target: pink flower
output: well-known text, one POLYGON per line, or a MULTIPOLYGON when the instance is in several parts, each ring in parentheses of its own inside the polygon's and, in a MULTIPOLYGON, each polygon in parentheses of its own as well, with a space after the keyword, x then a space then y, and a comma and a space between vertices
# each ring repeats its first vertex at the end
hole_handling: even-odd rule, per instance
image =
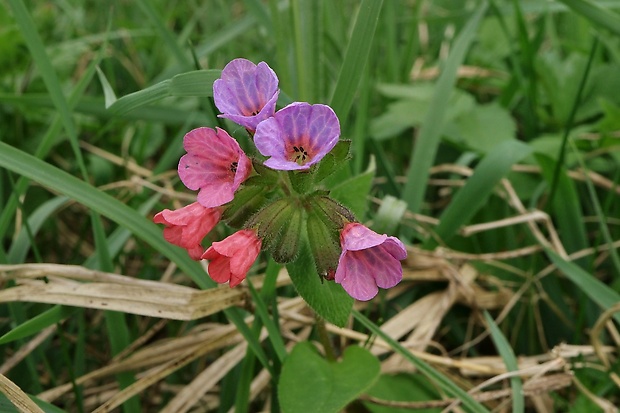
POLYGON ((214 103, 222 113, 219 117, 227 118, 243 126, 252 132, 256 130, 257 125, 274 114, 279 92, 278 87, 278 79, 275 73, 264 61, 256 65, 247 59, 237 58, 228 63, 222 71, 221 78, 216 80, 213 85, 213 91, 214 103))
POLYGON ((196 200, 205 207, 210 208, 222 205, 231 201, 234 197, 234 193, 251 172, 251 161, 240 148, 238 143, 225 131, 221 129, 214 130, 206 127, 202 127, 192 130, 184 136, 184 147, 188 154, 181 157, 178 167, 178 173, 182 182, 191 190, 200 190, 196 200))
POLYGON ((214 242, 201 257, 209 261, 208 270, 209 274, 213 280, 219 283, 224 283, 228 282, 231 288, 237 285, 244 280, 250 268, 256 259, 261 249, 262 242, 254 230, 241 230, 219 242, 214 242))
POLYGON ((221 216, 221 212, 219 208, 206 208, 196 202, 177 210, 173 210, 166 209, 156 214, 152 220, 156 223, 166 224, 163 233, 164 237, 168 242, 186 249, 192 259, 199 260, 204 251, 204 249, 201 244, 202 239, 210 232, 219 221, 221 216))
POLYGON ((254 139, 257 148, 262 155, 271 157, 263 163, 272 169, 281 170, 303 170, 318 162, 337 144, 340 133, 340 126, 339 121, 335 113, 329 106, 320 104, 311 105, 304 102, 295 102, 280 110, 272 117, 262 122, 258 125, 254 139))
POLYGON ((402 267, 400 261, 406 258, 407 252, 402 242, 396 237, 378 234, 359 223, 347 223, 341 232, 340 239, 342 250, 335 276, 335 282, 341 284, 347 293, 357 300, 366 301, 375 297, 378 292, 378 287, 385 288, 391 288, 400 282, 402 278, 402 267))

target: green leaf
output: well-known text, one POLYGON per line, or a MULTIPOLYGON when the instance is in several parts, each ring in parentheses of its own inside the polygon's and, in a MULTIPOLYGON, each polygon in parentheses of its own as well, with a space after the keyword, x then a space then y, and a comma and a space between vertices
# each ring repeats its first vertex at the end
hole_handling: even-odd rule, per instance
POLYGON ((17 326, 5 334, 0 339, 0 345, 8 343, 38 333, 42 330, 63 320, 68 317, 76 311, 76 308, 61 306, 55 306, 50 309, 32 318, 17 326))
POLYGON ((190 60, 178 44, 174 35, 167 27, 163 19, 157 11, 153 2, 146 0, 137 0, 137 4, 147 16, 151 23, 153 24, 155 31, 161 39, 163 44, 167 46, 168 50, 173 54, 177 61, 183 68, 188 68, 192 65, 190 60))
POLYGON ((350 313, 353 305, 353 300, 344 290, 340 285, 330 281, 323 283, 316 269, 315 264, 306 239, 303 238, 299 256, 295 261, 286 265, 290 277, 298 293, 318 315, 337 326, 344 327, 349 318, 350 313))
POLYGON ((279 327, 270 316, 267 306, 261 295, 256 290, 252 284, 250 279, 248 277, 247 281, 255 306, 255 311, 260 318, 262 323, 266 328, 269 334, 269 338, 271 342, 277 357, 280 362, 284 360, 287 354, 286 349, 279 327))
POLYGON ((341 362, 328 362, 320 355, 310 342, 301 342, 296 345, 283 364, 278 387, 278 394, 282 410, 286 413, 325 413, 338 412, 373 385, 380 373, 380 364, 377 358, 364 348, 356 346, 346 347, 341 362))
POLYGON ((474 105, 471 111, 465 113, 455 121, 459 137, 468 147, 482 153, 488 153, 497 145, 502 142, 515 139, 516 126, 508 111, 496 103, 484 105, 474 105))
MULTIPOLYGON (((397 375, 389 374, 382 374, 379 379, 367 393, 369 396, 376 397, 383 400, 396 401, 416 401, 420 402, 424 401, 437 400, 441 396, 427 379, 421 373, 407 374, 402 373, 397 375)), ((372 413, 395 413, 393 407, 380 405, 370 402, 364 402, 364 406, 372 413)), ((430 408, 426 409, 417 409, 412 412, 419 413, 441 413, 441 408, 430 408)), ((412 410, 402 410, 406 412, 412 410)))
POLYGON ((350 152, 351 140, 341 140, 336 145, 321 161, 317 166, 317 168, 314 172, 314 180, 317 184, 332 174, 345 165, 347 160, 350 159, 350 152))
POLYGON ((329 196, 340 202, 351 210, 358 220, 363 220, 368 207, 368 198, 376 170, 374 158, 371 158, 370 164, 364 173, 358 175, 345 180, 331 188, 329 196))
POLYGON ((97 74, 103 90, 104 94, 105 103, 105 107, 108 108, 117 100, 117 98, 114 91, 102 70, 98 67, 96 67, 97 74))
MULTIPOLYGON (((575 264, 564 259, 556 253, 549 249, 545 249, 547 255, 556 267, 571 281, 581 289, 584 293, 604 310, 608 309, 620 302, 620 295, 615 291, 597 279, 591 274, 585 271, 575 264)), ((620 323, 620 313, 615 312, 613 316, 616 321, 620 323)))
POLYGON ((340 71, 338 77, 330 104, 338 116, 341 122, 345 122, 354 98, 365 66, 369 55, 383 0, 363 0, 360 7, 340 71))
POLYGON ((358 311, 354 309, 353 314, 356 320, 358 321, 376 335, 382 339, 399 354, 409 361, 423 374, 431 380, 448 394, 460 400, 464 406, 468 408, 470 412, 488 413, 487 409, 477 401, 472 398, 468 393, 459 387, 450 379, 422 360, 416 357, 399 343, 380 329, 379 327, 358 311))
POLYGON ((212 70, 198 70, 179 74, 173 77, 169 86, 169 92, 171 96, 188 97, 213 97, 213 84, 221 75, 221 70, 210 69, 212 70))
POLYGON ((123 115, 132 110, 145 106, 169 96, 175 96, 186 97, 190 96, 199 97, 212 97, 213 92, 212 89, 213 82, 222 75, 220 70, 198 70, 180 74, 144 89, 124 96, 116 100, 108 109, 115 115, 123 115))
POLYGON ((66 203, 68 202, 68 198, 64 197, 56 197, 40 205, 28 218, 28 224, 30 231, 21 230, 18 235, 12 243, 8 253, 8 262, 16 264, 24 262, 26 256, 31 245, 31 240, 29 235, 35 236, 41 227, 48 218, 66 203))
POLYGON ((461 65, 470 46, 475 36, 478 25, 487 8, 487 1, 482 1, 476 10, 454 42, 451 52, 437 83, 436 91, 418 136, 411 155, 412 160, 407 175, 407 182, 403 190, 402 197, 407 203, 410 211, 415 213, 419 212, 425 195, 430 168, 434 161, 444 127, 444 118, 448 107, 447 103, 456 81, 457 70, 461 65))
MULTIPOLYGON (((581 201, 574 181, 567 176, 565 167, 560 166, 557 173, 556 194, 550 206, 553 212, 554 222, 556 222, 560 238, 567 252, 570 253, 583 249, 588 248, 588 243, 585 226, 582 213, 581 201)), ((549 186, 552 184, 556 167, 556 161, 541 153, 536 153, 535 158, 541 168, 543 177, 549 186)), ((588 261, 584 259, 580 262, 584 264, 588 261)))
MULTIPOLYGON (((439 238, 445 241, 454 235, 462 225, 467 224, 477 211, 486 204, 487 200, 493 191, 497 183, 510 171, 513 164, 528 155, 532 150, 529 146, 515 140, 503 142, 495 147, 480 163, 476 168, 473 175, 468 179, 464 187, 459 190, 450 204, 441 215, 439 224, 436 228, 436 233, 439 238)), ((436 241, 430 240, 431 246, 436 241)))
POLYGON ((67 133, 71 139, 77 140, 77 135, 69 106, 62 91, 60 82, 45 49, 44 45, 37 31, 36 26, 23 1, 19 0, 8 0, 13 11, 14 17, 19 26, 34 61, 58 112, 63 125, 67 133))
POLYGON ((582 15, 593 23, 594 27, 603 27, 617 35, 620 35, 620 16, 610 10, 607 10, 590 1, 580 0, 558 0, 571 8, 576 12, 582 15))
MULTIPOLYGON (((491 336, 496 347, 506 366, 507 371, 511 372, 519 370, 517 360, 511 346, 487 311, 484 311, 484 316, 490 330, 491 336)), ((516 413, 520 413, 524 412, 524 398, 522 388, 522 379, 518 376, 514 376, 510 378, 512 389, 512 408, 511 412, 516 413)))

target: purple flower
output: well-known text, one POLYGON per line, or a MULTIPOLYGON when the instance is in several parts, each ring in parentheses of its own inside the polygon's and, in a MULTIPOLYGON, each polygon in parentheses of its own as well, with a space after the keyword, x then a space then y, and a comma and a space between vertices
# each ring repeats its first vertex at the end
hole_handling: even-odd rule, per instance
POLYGON ((221 78, 216 80, 213 85, 214 103, 222 113, 219 117, 227 118, 243 126, 253 133, 261 121, 273 116, 279 93, 278 86, 278 79, 275 73, 264 61, 256 65, 247 59, 237 58, 228 63, 222 71, 221 78))
POLYGON ((214 130, 207 127, 201 127, 188 132, 184 138, 184 147, 187 152, 179 161, 178 170, 179 177, 186 187, 192 190, 200 190, 196 200, 204 207, 211 208, 219 206, 229 202, 233 199, 234 193, 251 172, 251 161, 240 148, 238 143, 225 131, 221 129, 214 130))
POLYGON ((320 161, 338 142, 340 131, 339 121, 334 111, 328 106, 320 104, 311 105, 307 103, 296 102, 276 112, 274 116, 262 122, 258 126, 254 139, 256 145, 261 154, 271 157, 263 163, 272 169, 283 170, 303 170, 320 161))
POLYGON ((402 242, 393 236, 380 235, 359 223, 347 223, 341 232, 340 239, 342 250, 335 275, 335 282, 341 284, 347 293, 357 300, 366 301, 372 299, 378 292, 378 287, 385 288, 391 288, 400 282, 402 278, 402 267, 400 261, 406 258, 407 252, 402 242))

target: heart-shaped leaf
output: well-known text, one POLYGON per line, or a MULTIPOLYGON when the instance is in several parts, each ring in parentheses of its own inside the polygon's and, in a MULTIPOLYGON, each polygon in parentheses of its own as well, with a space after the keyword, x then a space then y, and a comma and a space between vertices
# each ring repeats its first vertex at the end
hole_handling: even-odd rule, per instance
POLYGON ((363 348, 356 346, 351 346, 346 349, 340 362, 329 362, 320 355, 310 342, 299 342, 285 360, 282 368, 278 388, 279 398, 282 411, 289 413, 327 413, 340 411, 348 404, 373 385, 380 373, 380 364, 377 358, 363 348))

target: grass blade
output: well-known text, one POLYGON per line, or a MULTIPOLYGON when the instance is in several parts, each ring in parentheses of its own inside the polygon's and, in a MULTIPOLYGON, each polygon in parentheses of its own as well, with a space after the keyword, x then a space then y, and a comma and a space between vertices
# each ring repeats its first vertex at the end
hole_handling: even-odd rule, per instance
POLYGON ((469 48, 475 36, 478 25, 487 8, 487 1, 482 1, 457 38, 443 70, 437 82, 436 90, 425 119, 419 130, 418 137, 410 158, 412 160, 408 170, 406 184, 403 190, 402 199, 406 201, 411 212, 419 213, 423 201, 429 176, 429 170, 435 158, 443 129, 443 120, 447 111, 449 98, 456 81, 457 70, 462 63, 469 48))
MULTIPOLYGON (((486 310, 484 314, 485 319, 489 327, 492 339, 509 372, 516 371, 518 370, 518 365, 517 360, 512 348, 492 318, 486 310)), ((524 401, 522 381, 518 375, 510 378, 512 389, 512 413, 520 413, 524 412, 524 401)))
MULTIPOLYGON (((0 166, 25 176, 41 184, 46 187, 59 192, 81 203, 91 209, 109 218, 129 230, 172 261, 191 278, 199 286, 204 289, 213 287, 217 284, 206 276, 201 266, 189 258, 184 250, 178 247, 171 245, 164 240, 161 229, 131 208, 107 194, 100 191, 83 181, 73 176, 3 142, 0 142, 0 166)), ((230 321, 234 323, 249 345, 255 352, 260 362, 271 372, 273 371, 266 355, 248 327, 244 322, 239 309, 230 308, 223 311, 230 321)))
MULTIPOLYGON (((620 302, 620 295, 615 291, 597 279, 592 275, 571 262, 567 261, 550 249, 546 249, 546 254, 556 267, 571 281, 580 288, 597 304, 605 311, 620 302)), ((620 324, 620 313, 615 313, 613 317, 620 324)))
POLYGON ((191 61, 187 55, 181 48, 172 34, 167 28, 155 8, 154 3, 144 0, 139 0, 137 3, 149 19, 154 26, 156 31, 162 39, 164 43, 175 57, 177 61, 184 69, 188 69, 192 67, 191 61))
POLYGON ((330 104, 338 116, 341 122, 345 122, 346 120, 363 73, 371 48, 383 0, 364 0, 361 4, 339 74, 330 104))
POLYGON ((76 128, 72 118, 69 106, 60 86, 61 84, 47 54, 43 43, 38 33, 34 22, 24 4, 21 0, 8 0, 13 10, 15 18, 19 26, 30 51, 43 79, 58 112, 68 136, 78 165, 83 178, 88 180, 88 173, 79 147, 76 128))
MULTIPOLYGON (((506 141, 497 145, 480 163, 476 168, 473 175, 468 179, 464 187, 459 190, 453 200, 441 215, 440 222, 435 231, 439 239, 446 241, 456 233, 461 226, 467 223, 480 208, 484 206, 496 185, 510 170, 513 164, 526 156, 532 151, 530 147, 518 141, 506 141)), ((432 239, 431 244, 436 243, 432 239)))
POLYGON ((287 354, 285 346, 279 328, 270 316, 265 302, 253 286, 250 279, 247 278, 248 285, 252 296, 255 307, 255 310, 262 323, 266 328, 268 332, 270 340, 277 356, 279 361, 282 363, 287 354))
POLYGON ((434 382, 447 393, 461 401, 463 405, 473 412, 489 412, 486 408, 477 401, 472 398, 469 394, 455 384, 448 378, 423 361, 416 357, 399 343, 386 334, 376 325, 357 310, 353 309, 353 314, 356 320, 362 324, 372 332, 385 341, 398 353, 409 361, 421 372, 434 382))
POLYGON ((212 88, 213 82, 222 75, 220 70, 198 70, 179 74, 173 77, 136 92, 129 94, 117 99, 108 107, 112 114, 117 115, 123 115, 130 111, 145 106, 169 96, 192 97, 212 97, 212 88))
POLYGON ((560 1, 590 21, 594 27, 603 27, 617 35, 620 35, 620 16, 612 11, 603 8, 591 1, 579 0, 558 0, 560 1))
POLYGON ((44 329, 65 319, 75 312, 78 309, 70 307, 56 305, 48 310, 32 318, 17 326, 2 336, 0 338, 0 345, 6 344, 16 340, 30 336, 39 333, 44 329))

